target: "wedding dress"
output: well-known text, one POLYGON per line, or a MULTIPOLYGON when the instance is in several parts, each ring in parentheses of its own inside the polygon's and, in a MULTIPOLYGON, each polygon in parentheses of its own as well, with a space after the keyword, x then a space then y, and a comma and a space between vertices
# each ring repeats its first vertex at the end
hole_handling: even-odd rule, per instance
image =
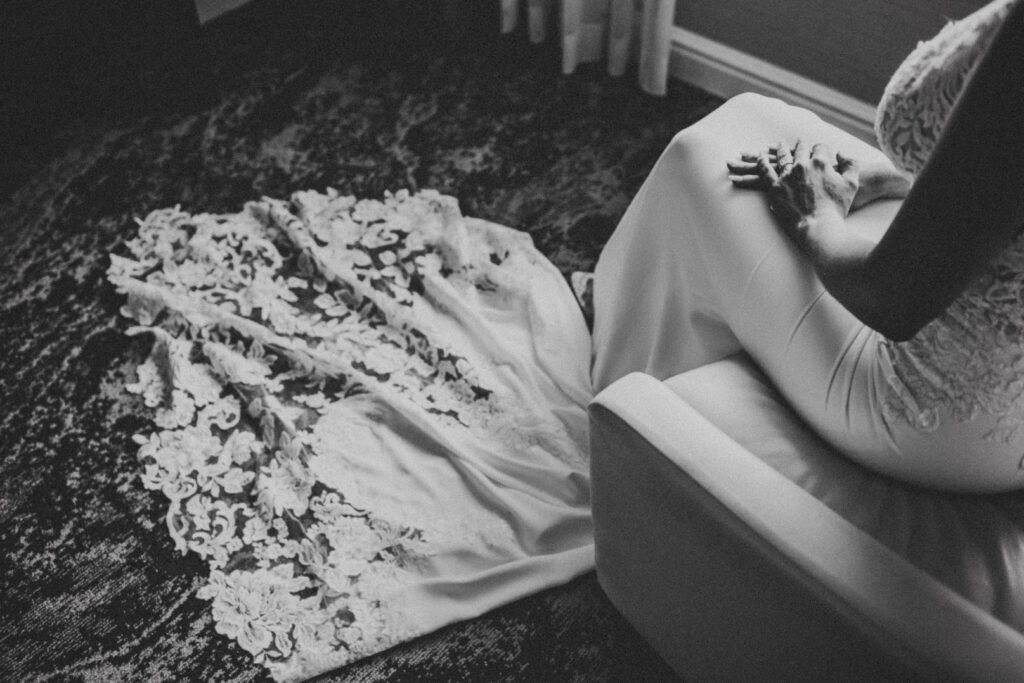
MULTIPOLYGON (((595 275, 594 377, 596 390, 636 369, 663 379, 743 350, 755 360, 801 416, 826 440, 862 464, 914 483, 957 490, 990 491, 1024 487, 1024 236, 1019 236, 947 310, 907 342, 895 343, 863 325, 824 289, 804 255, 782 235, 768 211, 763 193, 734 189, 728 181, 725 161, 776 143, 823 142, 850 157, 884 162, 877 150, 827 124, 810 113, 769 98, 747 95, 735 98, 674 138, 635 198, 601 256, 595 275)), ((918 46, 894 76, 878 109, 877 132, 881 146, 895 164, 914 174, 923 166, 959 93, 1009 11, 1013 0, 997 0, 918 46)), ((894 218, 900 203, 892 200, 871 204, 847 216, 847 228, 877 240, 894 218)))
MULTIPOLYGON (((431 192, 399 193, 377 201, 310 192, 248 204, 238 215, 191 215, 176 209, 156 211, 143 220, 126 256, 111 256, 110 279, 128 298, 122 312, 154 343, 129 387, 153 413, 156 431, 137 436, 143 483, 168 497, 167 527, 179 550, 204 557, 211 573, 198 595, 211 601, 215 625, 282 680, 303 679, 577 576, 593 567, 585 408, 595 390, 636 369, 665 378, 743 350, 750 354, 817 432, 853 457, 877 469, 930 485, 987 490, 1022 486, 1024 375, 1024 240, 1018 239, 952 307, 910 341, 896 345, 863 325, 826 293, 805 259, 776 228, 760 194, 732 188, 724 164, 741 152, 803 137, 863 159, 881 153, 802 110, 750 94, 735 98, 672 140, 604 250, 595 276, 593 348, 579 307, 561 275, 520 232, 460 215, 454 200, 431 192)), ((882 147, 909 171, 919 170, 963 81, 1010 5, 999 0, 920 47, 896 75, 879 110, 882 147)), ((898 201, 872 203, 848 217, 849 228, 877 238, 896 214, 898 201)))
POLYGON ((109 277, 128 298, 122 312, 153 339, 152 352, 129 387, 153 410, 157 432, 137 436, 144 485, 168 497, 167 526, 178 548, 202 556, 211 568, 208 582, 197 594, 211 601, 216 628, 248 651, 279 680, 303 679, 569 579, 593 567, 587 455, 590 338, 580 311, 561 274, 534 249, 526 233, 461 216, 454 200, 431 192, 358 201, 331 193, 299 192, 289 202, 263 200, 234 215, 190 215, 174 208, 151 213, 128 244, 131 257, 112 256, 109 277))

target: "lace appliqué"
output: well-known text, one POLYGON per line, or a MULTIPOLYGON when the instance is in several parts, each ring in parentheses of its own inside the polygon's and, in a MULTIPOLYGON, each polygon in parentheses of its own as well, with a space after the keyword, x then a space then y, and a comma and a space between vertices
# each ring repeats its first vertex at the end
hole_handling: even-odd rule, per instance
POLYGON ((1008 13, 1013 0, 998 0, 959 21, 949 22, 934 38, 919 43, 894 74, 887 85, 876 111, 875 131, 880 148, 899 168, 916 175, 921 171, 941 133, 958 96, 1008 13))
MULTIPOLYGON (((996 427, 986 437, 1008 443, 1019 437, 1024 418, 1024 360, 1024 236, 1020 236, 947 310, 906 343, 885 342, 880 351, 892 369, 883 403, 884 417, 890 424, 903 423, 925 431, 937 429, 943 417, 958 422, 971 421, 983 414, 996 417, 996 427)), ((876 131, 880 147, 897 166, 916 175, 922 170, 938 139, 960 93, 1008 13, 1013 0, 997 0, 960 21, 951 22, 931 40, 920 43, 891 78, 877 110, 876 131)))
POLYGON ((884 341, 882 349, 894 371, 883 407, 886 421, 907 423, 918 429, 929 431, 938 427, 942 411, 954 422, 969 422, 983 415, 996 416, 996 427, 985 436, 1009 444, 1022 436, 1021 428, 1024 423, 1024 235, 1020 235, 988 269, 984 275, 970 287, 939 317, 927 325, 911 339, 901 343, 884 341))
POLYGON ((358 448, 354 435, 386 411, 456 432, 500 438, 525 455, 538 446, 575 465, 585 462, 585 444, 555 419, 530 410, 492 375, 495 359, 479 359, 472 348, 448 346, 432 311, 444 310, 453 296, 520 297, 530 288, 529 261, 540 258, 524 233, 461 217, 454 200, 432 192, 391 194, 382 201, 358 201, 332 193, 298 192, 290 202, 262 200, 231 216, 189 215, 176 209, 156 211, 140 222, 138 236, 127 243, 131 258, 112 256, 108 277, 128 299, 121 313, 137 322, 130 334, 149 333, 154 339, 151 355, 138 369, 138 383, 126 386, 152 408, 158 432, 136 436, 144 486, 168 497, 167 526, 178 549, 205 558, 212 573, 197 595, 211 601, 217 630, 235 640, 280 679, 292 679, 333 668, 416 635, 388 601, 430 557, 434 545, 449 538, 494 546, 513 542, 514 530, 497 513, 470 520, 412 513, 401 505, 362 496, 355 474, 350 487, 340 491, 319 477, 314 462, 324 451, 358 448))

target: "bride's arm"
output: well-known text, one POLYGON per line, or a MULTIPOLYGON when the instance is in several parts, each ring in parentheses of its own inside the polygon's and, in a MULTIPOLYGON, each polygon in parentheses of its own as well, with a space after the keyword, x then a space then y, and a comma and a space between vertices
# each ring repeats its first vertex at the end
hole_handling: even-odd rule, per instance
POLYGON ((875 245, 846 231, 843 221, 857 191, 857 168, 850 160, 827 161, 832 151, 819 145, 810 150, 803 144, 794 152, 794 165, 779 176, 765 154, 760 165, 772 208, 782 228, 808 253, 827 291, 866 324, 892 339, 905 340, 942 312, 1014 237, 1024 222, 1024 56, 1024 2, 1016 2, 957 103, 932 154, 882 240, 875 245))

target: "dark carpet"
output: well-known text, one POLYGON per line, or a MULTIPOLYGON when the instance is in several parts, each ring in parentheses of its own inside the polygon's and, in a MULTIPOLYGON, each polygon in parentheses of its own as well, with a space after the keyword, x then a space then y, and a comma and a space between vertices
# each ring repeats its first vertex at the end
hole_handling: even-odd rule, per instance
MULTIPOLYGON (((78 89, 98 100, 21 139, 9 134, 0 217, 0 502, 0 681, 245 681, 266 679, 265 671, 232 641, 215 633, 207 602, 193 596, 206 574, 201 559, 177 555, 164 525, 165 500, 141 486, 132 435, 147 428, 145 408, 121 389, 147 351, 144 341, 125 337, 119 297, 105 279, 108 258, 134 231, 134 218, 177 203, 190 212, 236 212, 248 199, 330 187, 361 197, 380 197, 386 190, 434 188, 458 198, 463 212, 524 230, 564 274, 591 267, 631 197, 672 135, 720 103, 702 92, 674 83, 667 98, 644 97, 629 79, 611 79, 594 66, 563 78, 554 46, 530 46, 522 36, 498 36, 491 13, 457 12, 455 24, 443 24, 422 13, 405 22, 385 22, 400 3, 281 2, 260 0, 208 25, 132 64, 133 78, 78 89)), ((672 673, 611 606, 591 574, 573 582, 379 654, 324 677, 323 681, 672 681, 672 673)))

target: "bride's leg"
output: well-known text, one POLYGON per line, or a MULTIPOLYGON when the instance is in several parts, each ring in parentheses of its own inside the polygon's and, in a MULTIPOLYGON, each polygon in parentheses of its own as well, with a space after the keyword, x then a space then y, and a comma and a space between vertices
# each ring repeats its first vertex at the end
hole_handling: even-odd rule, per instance
MULTIPOLYGON (((673 139, 630 206, 598 262, 595 281, 594 382, 598 390, 630 371, 640 370, 662 379, 745 349, 757 361, 794 407, 839 447, 876 448, 884 444, 864 444, 865 432, 886 437, 873 406, 879 370, 875 353, 877 337, 826 293, 802 254, 779 231, 767 210, 763 193, 733 189, 724 163, 744 151, 753 151, 781 141, 792 145, 798 138, 830 144, 836 150, 861 159, 881 153, 803 110, 754 94, 735 98, 673 139)), ((848 219, 849 228, 877 234, 887 226, 897 207, 894 201, 866 207, 848 219)))

